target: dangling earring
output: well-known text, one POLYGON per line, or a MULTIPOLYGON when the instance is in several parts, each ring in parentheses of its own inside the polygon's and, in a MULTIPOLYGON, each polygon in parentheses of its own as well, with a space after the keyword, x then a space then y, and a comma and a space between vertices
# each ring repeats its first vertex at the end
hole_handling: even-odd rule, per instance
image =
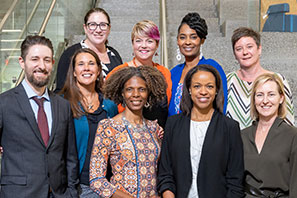
POLYGON ((133 58, 135 55, 133 51, 132 54, 133 58))
POLYGON ((176 51, 177 55, 176 56, 177 61, 180 61, 182 57, 181 58, 181 54, 179 48, 179 46, 176 51))
POLYGON ((122 106, 125 107, 126 107, 125 99, 124 101, 123 99, 122 106))
POLYGON ((144 106, 145 108, 149 108, 150 106, 149 102, 147 101, 144 106))
POLYGON ((203 55, 202 51, 202 47, 203 45, 201 43, 200 50, 199 60, 202 59, 203 55))
POLYGON ((158 53, 156 51, 155 56, 158 56, 158 53))

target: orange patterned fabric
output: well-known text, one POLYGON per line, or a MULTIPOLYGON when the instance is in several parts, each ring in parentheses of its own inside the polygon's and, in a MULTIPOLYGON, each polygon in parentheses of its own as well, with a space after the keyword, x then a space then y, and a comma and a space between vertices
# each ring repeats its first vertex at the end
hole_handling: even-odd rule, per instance
POLYGON ((112 119, 105 119, 100 121, 95 138, 90 163, 90 187, 102 197, 111 197, 117 189, 119 189, 135 197, 149 197, 157 195, 156 183, 157 169, 157 162, 159 158, 161 141, 158 137, 158 132, 161 128, 156 121, 152 121, 146 120, 146 124, 144 128, 139 131, 133 130, 132 125, 124 125, 123 122, 119 122, 112 119), (107 165, 109 159, 113 175, 109 181, 106 179, 107 165))

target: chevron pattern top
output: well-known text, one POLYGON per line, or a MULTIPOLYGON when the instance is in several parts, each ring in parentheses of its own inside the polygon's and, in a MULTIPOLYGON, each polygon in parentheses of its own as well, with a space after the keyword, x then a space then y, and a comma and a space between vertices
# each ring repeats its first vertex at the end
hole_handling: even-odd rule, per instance
MULTIPOLYGON (((228 94, 228 101, 227 106, 226 115, 240 123, 240 128, 243 129, 249 127, 252 123, 252 119, 250 115, 250 99, 252 88, 253 83, 244 81, 240 79, 236 72, 232 72, 227 74, 228 94)), ((288 124, 294 125, 294 109, 291 90, 287 81, 281 74, 276 73, 283 81, 285 90, 285 94, 287 110, 287 114, 285 119, 288 124)))

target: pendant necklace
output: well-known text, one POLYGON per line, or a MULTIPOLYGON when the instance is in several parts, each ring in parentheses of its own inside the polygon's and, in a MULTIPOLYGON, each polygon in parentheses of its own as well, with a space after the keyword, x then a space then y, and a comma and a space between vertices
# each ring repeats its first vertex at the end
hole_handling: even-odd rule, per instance
POLYGON ((92 109, 94 105, 91 104, 93 103, 88 103, 88 110, 91 110, 92 109))
MULTIPOLYGON (((86 103, 87 109, 88 111, 93 109, 94 106, 93 101, 92 99, 91 102, 88 102, 87 98, 85 98, 85 100, 87 104, 86 103)), ((94 98, 93 96, 92 98, 94 98)), ((96 95, 96 94, 95 93, 95 95, 96 95)))

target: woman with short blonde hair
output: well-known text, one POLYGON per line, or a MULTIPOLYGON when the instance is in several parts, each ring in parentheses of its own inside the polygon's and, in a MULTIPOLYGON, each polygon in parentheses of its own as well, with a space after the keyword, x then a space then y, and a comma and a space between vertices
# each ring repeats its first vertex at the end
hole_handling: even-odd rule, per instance
MULTIPOLYGON (((136 67, 144 65, 146 66, 150 66, 155 68, 161 72, 165 80, 167 88, 166 91, 166 98, 162 101, 149 108, 148 108, 147 104, 144 108, 143 114, 146 119, 153 120, 157 120, 160 126, 164 127, 167 119, 168 111, 168 107, 171 96, 171 90, 172 86, 171 77, 170 71, 165 67, 157 63, 153 62, 153 57, 157 55, 156 51, 157 51, 160 39, 160 35, 159 30, 157 26, 153 21, 147 20, 142 20, 134 25, 133 30, 132 28, 131 38, 134 58, 130 61, 118 66, 111 72, 107 75, 106 79, 110 77, 114 73, 120 69, 128 66, 132 67, 136 67)), ((123 106, 119 105, 119 112, 125 111, 124 110, 123 106)))

